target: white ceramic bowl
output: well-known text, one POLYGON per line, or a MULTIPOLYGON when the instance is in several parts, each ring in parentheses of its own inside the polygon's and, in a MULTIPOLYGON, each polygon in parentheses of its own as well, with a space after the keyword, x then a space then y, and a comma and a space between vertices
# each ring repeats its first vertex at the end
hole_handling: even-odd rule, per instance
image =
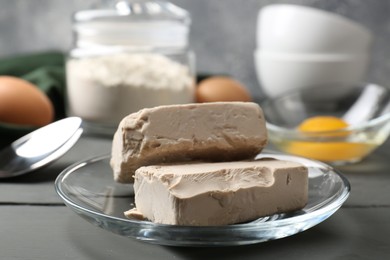
POLYGON ((254 55, 255 67, 259 83, 261 88, 268 97, 276 97, 287 92, 303 88, 335 85, 339 86, 339 93, 329 93, 325 91, 318 95, 327 95, 331 98, 340 94, 344 91, 343 89, 362 81, 366 75, 369 62, 369 56, 365 54, 357 55, 318 55, 302 54, 284 54, 270 53, 262 51, 255 51, 254 55))
POLYGON ((276 4, 263 7, 258 13, 257 38, 257 48, 268 51, 279 52, 308 53, 363 53, 369 51, 373 38, 371 32, 361 25, 340 15, 309 7, 296 5, 280 4, 276 4))

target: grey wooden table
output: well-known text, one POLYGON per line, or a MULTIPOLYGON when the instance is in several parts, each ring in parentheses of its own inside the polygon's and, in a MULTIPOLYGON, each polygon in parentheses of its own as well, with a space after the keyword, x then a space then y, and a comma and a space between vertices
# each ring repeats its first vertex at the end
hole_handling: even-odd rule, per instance
POLYGON ((247 246, 207 248, 198 248, 168 247, 148 244, 114 234, 93 225, 81 218, 63 204, 54 189, 54 180, 63 169, 73 163, 92 156, 110 152, 111 140, 90 136, 82 136, 78 143, 64 156, 53 164, 31 174, 7 180, 0 180, 0 260, 29 260, 107 259, 252 259, 389 259, 390 255, 390 141, 365 160, 357 164, 339 168, 351 182, 352 194, 340 210, 324 222, 300 234, 278 240, 247 246))

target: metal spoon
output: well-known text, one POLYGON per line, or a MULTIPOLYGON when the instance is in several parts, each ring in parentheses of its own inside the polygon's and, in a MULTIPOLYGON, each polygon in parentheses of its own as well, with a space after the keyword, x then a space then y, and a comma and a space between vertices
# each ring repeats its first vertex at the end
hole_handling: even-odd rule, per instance
POLYGON ((18 176, 35 170, 53 161, 61 156, 66 152, 74 145, 81 135, 83 131, 81 127, 82 120, 77 117, 69 117, 52 123, 36 130, 26 135, 15 141, 9 146, 0 151, 0 178, 6 178, 18 176))

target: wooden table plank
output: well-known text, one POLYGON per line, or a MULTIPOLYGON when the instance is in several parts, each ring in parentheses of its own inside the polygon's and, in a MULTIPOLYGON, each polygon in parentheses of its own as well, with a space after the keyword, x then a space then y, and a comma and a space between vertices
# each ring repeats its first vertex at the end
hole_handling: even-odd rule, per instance
POLYGON ((59 173, 71 164, 90 157, 110 153, 111 147, 111 139, 104 139, 96 137, 87 136, 83 136, 64 156, 53 163, 43 168, 29 174, 10 179, 0 179, 0 203, 40 203, 44 204, 57 203, 62 203, 61 199, 56 195, 54 188, 54 182, 59 173))
POLYGON ((211 248, 195 248, 169 247, 154 245, 119 236, 92 225, 65 207, 23 206, 0 206, 0 233, 2 237, 0 245, 0 259, 27 259, 31 260, 74 259, 82 260, 87 259, 138 259, 143 260, 154 259, 293 259, 383 259, 390 254, 390 208, 345 208, 340 210, 328 220, 302 233, 282 239, 259 244, 246 246, 211 248))

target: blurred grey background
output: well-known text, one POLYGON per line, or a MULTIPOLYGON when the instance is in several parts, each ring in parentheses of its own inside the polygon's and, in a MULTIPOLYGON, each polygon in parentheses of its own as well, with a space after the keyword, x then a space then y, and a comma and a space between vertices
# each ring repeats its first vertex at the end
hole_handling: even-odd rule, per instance
MULTIPOLYGON (((170 0, 175 4, 188 10, 192 16, 191 46, 197 56, 197 68, 198 72, 229 74, 245 84, 256 97, 262 95, 258 85, 253 62, 253 52, 256 47, 255 38, 256 22, 258 10, 265 5, 276 3, 288 3, 311 6, 340 14, 359 22, 369 28, 374 34, 376 38, 374 45, 370 71, 367 80, 379 84, 390 85, 390 64, 387 60, 390 54, 390 1, 384 0, 303 0, 278 1, 260 0, 170 0)), ((71 15, 75 11, 92 7, 100 4, 103 0, 0 0, 0 57, 6 57, 18 54, 49 50, 58 50, 67 51, 71 46, 72 41, 71 22, 71 15)))

